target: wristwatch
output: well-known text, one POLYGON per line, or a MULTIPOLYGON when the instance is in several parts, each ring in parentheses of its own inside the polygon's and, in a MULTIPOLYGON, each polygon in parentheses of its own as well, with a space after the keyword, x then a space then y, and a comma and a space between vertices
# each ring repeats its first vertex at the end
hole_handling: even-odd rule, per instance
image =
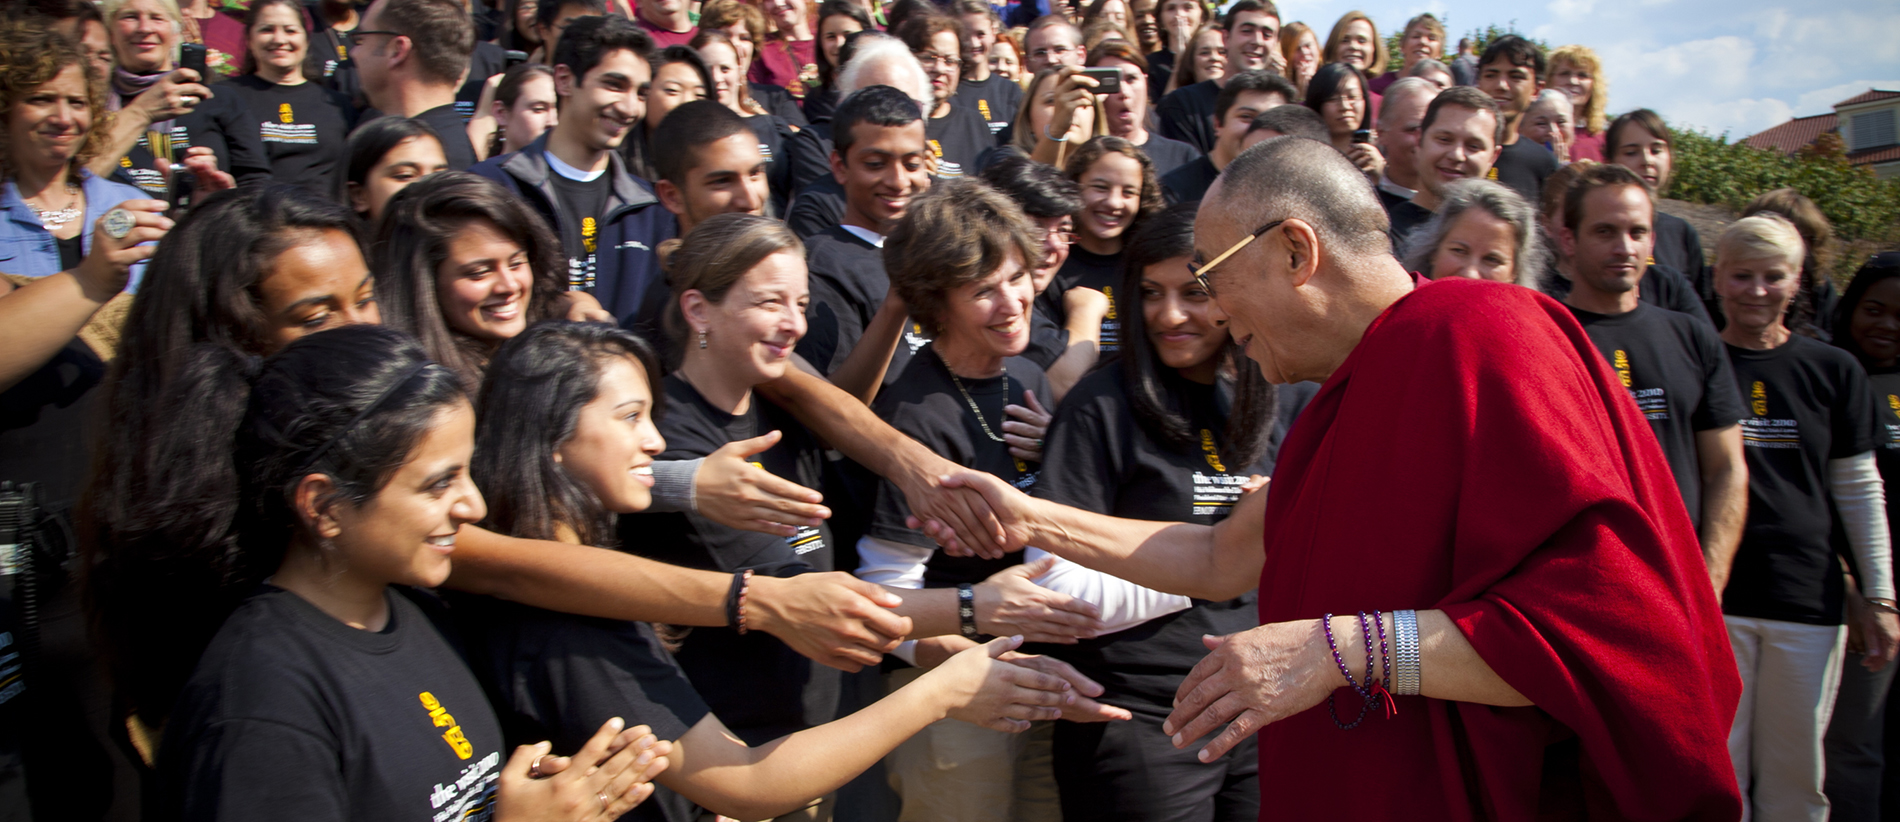
POLYGON ((963 637, 976 641, 979 636, 976 621, 974 603, 974 592, 972 584, 965 583, 957 585, 958 607, 958 612, 960 623, 960 632, 963 637))

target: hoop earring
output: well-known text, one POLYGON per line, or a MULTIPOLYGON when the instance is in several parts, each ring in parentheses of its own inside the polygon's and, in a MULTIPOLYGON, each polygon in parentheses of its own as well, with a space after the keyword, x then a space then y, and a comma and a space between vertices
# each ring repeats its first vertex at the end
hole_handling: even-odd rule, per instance
POLYGON ((698 333, 698 348, 702 350, 708 348, 707 331, 702 329, 698 333))

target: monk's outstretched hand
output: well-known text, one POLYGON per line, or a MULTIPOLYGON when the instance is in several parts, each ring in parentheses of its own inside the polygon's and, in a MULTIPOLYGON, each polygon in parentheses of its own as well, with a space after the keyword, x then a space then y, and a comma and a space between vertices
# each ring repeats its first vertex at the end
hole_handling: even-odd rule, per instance
MULTIPOLYGON (((940 477, 940 486, 947 489, 966 489, 976 492, 988 506, 994 524, 1000 527, 1002 539, 999 544, 1008 551, 1021 550, 1028 542, 1028 512, 1033 502, 1026 494, 991 474, 966 468, 940 477)), ((978 550, 973 541, 966 541, 958 530, 935 517, 919 517, 914 514, 907 518, 907 527, 922 531, 953 556, 990 555, 978 550)))
POLYGON ((1172 735, 1174 745, 1181 749, 1225 724, 1226 728, 1200 751, 1199 760, 1211 762, 1266 725, 1307 710, 1323 701, 1342 682, 1331 658, 1318 619, 1264 625, 1224 637, 1203 637, 1212 652, 1194 667, 1177 691, 1175 708, 1163 725, 1163 731, 1172 735))

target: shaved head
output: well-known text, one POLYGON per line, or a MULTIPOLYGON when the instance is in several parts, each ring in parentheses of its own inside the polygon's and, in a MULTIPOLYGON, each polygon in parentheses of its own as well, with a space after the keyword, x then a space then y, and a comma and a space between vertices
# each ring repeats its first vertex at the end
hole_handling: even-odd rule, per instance
POLYGON ((1330 144, 1286 135, 1265 140, 1242 153, 1225 168, 1209 190, 1195 219, 1195 259, 1218 264, 1204 265, 1218 314, 1228 317, 1228 331, 1270 382, 1325 381, 1347 357, 1376 317, 1412 288, 1412 280, 1390 253, 1387 217, 1366 177, 1330 144))

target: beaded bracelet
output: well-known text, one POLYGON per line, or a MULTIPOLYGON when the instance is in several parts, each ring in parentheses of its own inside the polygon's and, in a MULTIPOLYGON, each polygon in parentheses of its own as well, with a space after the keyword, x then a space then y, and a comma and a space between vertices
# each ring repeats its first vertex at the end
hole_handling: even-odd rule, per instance
MULTIPOLYGON (((1343 730, 1349 730, 1358 726, 1364 719, 1373 701, 1373 697, 1369 688, 1358 683, 1353 678, 1339 653, 1330 625, 1332 614, 1328 613, 1322 617, 1322 626, 1331 652, 1338 667, 1350 686, 1363 697, 1362 708, 1357 718, 1352 723, 1344 723, 1338 717, 1335 701, 1337 689, 1329 693, 1327 702, 1330 715, 1336 726, 1343 730)), ((1369 656, 1366 677, 1366 684, 1370 685, 1373 675, 1371 665, 1372 661, 1369 656)), ((1361 612, 1360 617, 1363 630, 1365 613, 1361 612)), ((1370 641, 1367 647, 1370 653, 1370 641)))
POLYGON ((728 596, 726 607, 728 624, 736 629, 737 633, 743 635, 749 631, 745 609, 750 580, 754 572, 750 569, 745 569, 735 573, 728 596))

